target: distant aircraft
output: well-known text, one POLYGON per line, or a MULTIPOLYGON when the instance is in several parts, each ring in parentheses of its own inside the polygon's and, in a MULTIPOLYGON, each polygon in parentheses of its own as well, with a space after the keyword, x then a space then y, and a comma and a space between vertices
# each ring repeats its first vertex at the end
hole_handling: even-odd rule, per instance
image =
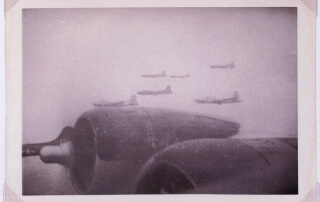
POLYGON ((190 77, 190 74, 188 73, 184 75, 171 75, 170 78, 186 78, 190 77))
POLYGON ((94 103, 92 104, 96 107, 111 106, 125 106, 138 105, 138 103, 135 95, 132 95, 130 99, 127 101, 122 101, 116 102, 110 103, 112 102, 107 102, 103 101, 99 103, 94 103))
POLYGON ((203 104, 220 104, 218 105, 228 103, 242 102, 241 101, 239 97, 239 94, 236 90, 236 93, 235 91, 233 97, 224 99, 216 99, 211 97, 207 97, 200 99, 196 99, 195 102, 203 104))
POLYGON ((164 71, 162 71, 161 74, 147 74, 141 75, 141 77, 146 78, 153 78, 166 77, 166 75, 164 71))
POLYGON ((25 156, 30 156, 37 155, 37 153, 35 149, 29 148, 28 147, 29 144, 25 144, 27 145, 26 148, 22 150, 22 154, 23 158, 25 156))
POLYGON ((137 92, 137 94, 142 95, 161 95, 168 94, 172 94, 171 87, 169 84, 164 90, 154 91, 146 90, 137 92))
POLYGON ((214 68, 235 68, 235 65, 233 61, 231 64, 221 65, 212 65, 209 67, 214 68))

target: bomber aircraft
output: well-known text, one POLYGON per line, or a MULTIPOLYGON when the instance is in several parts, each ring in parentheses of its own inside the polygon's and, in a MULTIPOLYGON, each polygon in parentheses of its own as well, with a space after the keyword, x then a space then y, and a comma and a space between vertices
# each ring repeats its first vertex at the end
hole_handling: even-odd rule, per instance
POLYGON ((164 90, 153 91, 149 90, 138 91, 137 94, 140 95, 161 95, 168 94, 172 94, 171 87, 169 84, 164 90))
POLYGON ((227 68, 235 68, 235 65, 233 61, 232 63, 224 65, 211 65, 210 68, 224 68, 222 69, 227 68))
POLYGON ((111 102, 102 101, 98 103, 93 103, 93 106, 97 107, 112 106, 125 106, 138 105, 138 103, 135 95, 132 95, 130 99, 127 101, 111 102))
POLYGON ((190 77, 190 74, 188 73, 184 75, 171 75, 170 78, 186 78, 190 77))
POLYGON ((224 99, 216 99, 208 96, 204 98, 200 99, 195 99, 195 102, 202 104, 220 104, 218 105, 228 103, 242 102, 241 101, 239 97, 239 94, 236 90, 236 93, 235 91, 233 97, 224 99))
POLYGON ((161 74, 147 74, 141 75, 141 77, 146 78, 157 78, 166 77, 166 75, 164 71, 162 71, 161 74))

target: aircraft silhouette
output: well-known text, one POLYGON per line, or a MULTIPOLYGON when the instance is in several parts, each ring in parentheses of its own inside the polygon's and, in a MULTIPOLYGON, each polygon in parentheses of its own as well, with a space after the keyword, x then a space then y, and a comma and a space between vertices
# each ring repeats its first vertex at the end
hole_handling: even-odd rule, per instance
POLYGON ((155 78, 166 77, 166 75, 164 71, 162 71, 161 74, 147 74, 141 75, 141 77, 146 78, 155 78))
POLYGON ((188 73, 184 75, 171 75, 170 78, 186 78, 190 77, 190 74, 188 73))
POLYGON ((235 65, 233 61, 232 63, 224 65, 211 65, 210 68, 224 68, 222 69, 227 68, 235 68, 235 65))
POLYGON ((233 97, 224 99, 217 99, 210 97, 207 96, 207 97, 200 99, 195 99, 195 102, 202 104, 220 104, 218 105, 228 103, 242 102, 241 101, 239 97, 239 94, 236 90, 236 93, 235 91, 233 97))
POLYGON ((171 87, 169 84, 164 90, 154 91, 148 90, 138 91, 137 94, 142 95, 161 95, 168 94, 172 94, 171 87))
POLYGON ((93 106, 97 107, 110 106, 125 106, 138 105, 138 103, 135 95, 132 95, 130 99, 127 101, 112 102, 108 102, 102 101, 99 103, 93 103, 93 106))

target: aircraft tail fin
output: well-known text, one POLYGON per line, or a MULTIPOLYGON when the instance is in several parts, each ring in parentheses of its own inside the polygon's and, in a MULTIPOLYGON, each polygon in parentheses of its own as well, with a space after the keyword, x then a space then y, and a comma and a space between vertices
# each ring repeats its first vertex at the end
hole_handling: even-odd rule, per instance
POLYGON ((134 96, 133 94, 129 100, 129 104, 132 105, 138 105, 137 99, 135 95, 134 96))
POLYGON ((171 93, 172 93, 171 88, 171 87, 172 86, 168 85, 165 90, 166 92, 171 93))
POLYGON ((234 61, 232 61, 231 66, 233 68, 235 68, 235 64, 234 61))
POLYGON ((166 76, 165 71, 162 71, 161 76, 165 77, 166 76))
POLYGON ((239 95, 238 91, 235 91, 233 97, 234 95, 234 99, 239 100, 239 95))

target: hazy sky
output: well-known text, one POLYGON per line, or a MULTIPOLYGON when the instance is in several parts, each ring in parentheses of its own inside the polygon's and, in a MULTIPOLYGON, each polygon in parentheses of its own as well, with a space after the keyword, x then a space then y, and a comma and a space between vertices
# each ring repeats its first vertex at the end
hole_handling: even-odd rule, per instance
POLYGON ((92 103, 102 99, 112 101, 125 100, 140 90, 161 90, 170 84, 174 94, 154 97, 136 96, 141 106, 153 106, 198 112, 237 122, 241 124, 241 133, 268 134, 276 134, 297 137, 297 15, 296 8, 128 8, 120 9, 112 8, 110 9, 23 9, 23 142, 34 142, 45 141, 55 138, 66 125, 73 125, 80 114, 93 108, 92 103), (194 99, 207 96, 223 98, 232 96, 234 91, 239 91, 241 103, 221 105, 202 105, 195 103, 194 99), (154 79, 141 78, 140 74, 159 73, 164 70, 167 75, 190 73, 191 79, 172 79, 168 78, 154 79), (229 63, 235 61, 236 69, 210 69, 209 65, 229 63))

